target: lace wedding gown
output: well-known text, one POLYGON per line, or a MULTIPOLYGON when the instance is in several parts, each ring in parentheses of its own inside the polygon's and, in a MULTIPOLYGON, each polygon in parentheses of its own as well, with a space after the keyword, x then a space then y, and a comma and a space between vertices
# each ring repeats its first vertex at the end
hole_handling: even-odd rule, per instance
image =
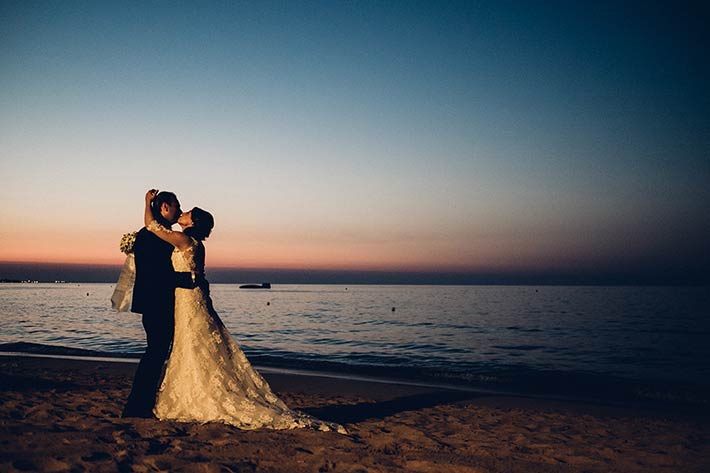
MULTIPOLYGON (((177 288, 175 300, 175 330, 172 350, 158 395, 154 411, 157 418, 193 422, 219 421, 244 429, 266 428, 271 429, 311 428, 324 431, 346 432, 341 425, 319 420, 302 412, 291 410, 273 394, 269 385, 259 373, 255 371, 214 310, 209 297, 201 287, 193 289, 177 288)), ((171 257, 175 271, 192 271, 202 274, 204 266, 204 246, 193 239, 193 245, 183 252, 176 248, 171 257)))

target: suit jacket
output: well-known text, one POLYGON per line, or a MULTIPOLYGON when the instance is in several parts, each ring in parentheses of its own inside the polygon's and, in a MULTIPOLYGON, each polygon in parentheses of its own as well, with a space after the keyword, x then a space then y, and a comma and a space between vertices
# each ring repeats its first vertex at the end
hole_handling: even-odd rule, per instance
POLYGON ((165 313, 170 314, 174 313, 176 279, 171 260, 171 256, 174 249, 173 245, 159 238, 144 227, 137 233, 133 250, 135 258, 136 272, 131 312, 140 313, 165 313))

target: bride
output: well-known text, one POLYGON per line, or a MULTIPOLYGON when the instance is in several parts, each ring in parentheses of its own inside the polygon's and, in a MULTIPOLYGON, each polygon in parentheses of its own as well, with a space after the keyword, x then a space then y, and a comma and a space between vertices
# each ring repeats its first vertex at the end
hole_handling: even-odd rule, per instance
MULTIPOLYGON (((322 421, 301 412, 289 409, 273 392, 262 376, 253 369, 243 352, 231 336, 214 309, 206 287, 199 285, 193 289, 176 288, 174 340, 164 377, 158 393, 154 412, 157 418, 191 422, 219 421, 244 429, 268 428, 275 429, 313 428, 319 430, 346 433, 345 429, 338 424, 322 421)), ((183 231, 173 231, 161 225, 154 218, 149 205, 159 191, 151 190, 145 195, 145 228, 175 247, 172 257, 173 270, 192 272, 198 280, 204 278, 205 248, 202 241, 209 236, 214 225, 213 217, 207 212, 196 207, 180 216, 177 222, 183 231)))

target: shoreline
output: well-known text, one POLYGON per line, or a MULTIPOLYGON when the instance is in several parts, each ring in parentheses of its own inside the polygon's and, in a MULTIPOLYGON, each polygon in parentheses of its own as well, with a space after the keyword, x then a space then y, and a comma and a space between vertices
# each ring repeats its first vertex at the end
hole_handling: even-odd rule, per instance
POLYGON ((288 406, 346 426, 349 435, 302 430, 284 431, 244 431, 219 423, 197 424, 142 419, 122 419, 119 415, 132 383, 134 363, 3 355, 0 359, 0 470, 9 472, 31 470, 58 471, 86 470, 95 471, 232 471, 297 472, 416 471, 427 473, 444 471, 474 473, 493 472, 519 473, 528 472, 702 472, 710 468, 710 418, 691 411, 629 407, 483 393, 455 391, 429 387, 340 379, 292 373, 263 372, 264 376, 288 406))
MULTIPOLYGON (((332 378, 343 380, 356 380, 375 383, 408 385, 453 391, 588 403, 676 410, 694 410, 710 415, 710 385, 694 384, 661 380, 636 380, 592 373, 530 371, 526 372, 507 371, 503 369, 486 373, 474 373, 460 377, 453 373, 430 373, 416 368, 355 365, 313 359, 294 363, 286 358, 278 356, 248 353, 248 357, 257 370, 265 372, 332 378)), ((116 363, 138 364, 141 354, 115 353, 26 342, 0 343, 0 358, 8 356, 20 356, 74 360, 89 360, 116 363)))
MULTIPOLYGON (((611 407, 639 407, 653 410, 654 405, 632 406, 623 402, 591 398, 564 396, 529 394, 503 390, 489 389, 457 385, 428 383, 402 379, 390 379, 359 375, 280 367, 260 366, 254 365, 255 369, 263 374, 316 378, 324 378, 347 382, 353 382, 372 383, 385 385, 468 393, 483 395, 491 395, 514 398, 547 401, 555 401, 611 407)), ((0 361, 2 357, 17 358, 39 358, 44 359, 86 362, 123 363, 136 366, 141 359, 137 358, 80 356, 13 352, 6 352, 0 351, 0 361)), ((710 412, 701 414, 710 418, 710 412)), ((676 409, 677 413, 688 409, 676 409)), ((697 415, 698 411, 693 411, 693 416, 697 415)))

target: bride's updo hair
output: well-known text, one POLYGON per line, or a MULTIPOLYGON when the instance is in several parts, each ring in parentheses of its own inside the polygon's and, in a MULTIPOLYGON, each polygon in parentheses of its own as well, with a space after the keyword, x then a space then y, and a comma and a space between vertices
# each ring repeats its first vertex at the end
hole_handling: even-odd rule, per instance
POLYGON ((214 220, 212 215, 208 212, 197 207, 194 207, 191 211, 191 215, 193 223, 193 226, 184 230, 184 233, 200 241, 206 239, 210 234, 214 226, 214 220))

